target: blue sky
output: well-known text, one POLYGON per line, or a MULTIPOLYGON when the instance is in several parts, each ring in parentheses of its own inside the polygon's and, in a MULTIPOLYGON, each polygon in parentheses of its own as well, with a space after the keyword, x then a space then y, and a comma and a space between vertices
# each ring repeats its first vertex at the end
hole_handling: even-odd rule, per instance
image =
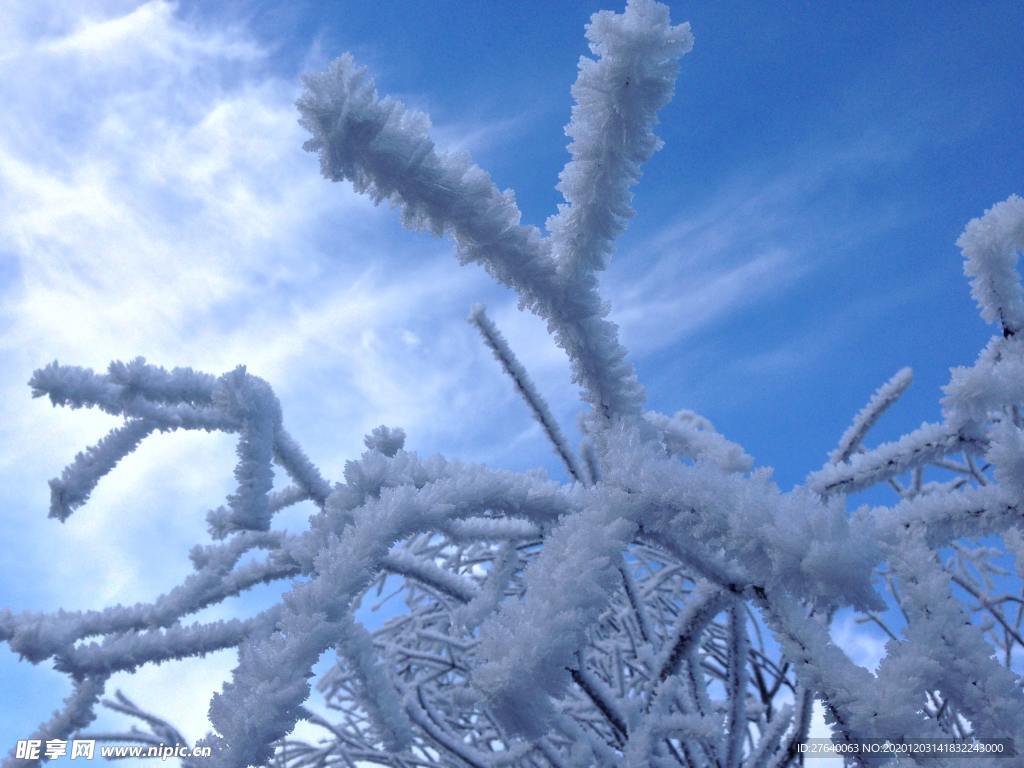
MULTIPOLYGON (((294 114, 300 76, 348 49, 374 72, 380 89, 432 114, 438 144, 468 150, 502 187, 513 187, 526 220, 539 225, 555 209, 576 60, 585 52, 583 25, 602 2, 310 2, 33 2, 0 6, 0 515, 0 605, 17 610, 77 609, 153 599, 188 574, 187 549, 205 538, 204 513, 229 491, 234 445, 225 435, 158 435, 127 460, 64 526, 47 519, 48 479, 113 424, 100 414, 56 411, 28 395, 30 372, 53 360, 97 367, 141 354, 161 366, 188 365, 218 374, 242 362, 276 387, 288 427, 332 480, 377 423, 402 425, 412 447, 516 469, 538 466, 560 473, 541 435, 465 320, 470 304, 484 301, 570 432, 579 406, 565 364, 538 320, 518 314, 511 296, 474 269, 457 267, 450 243, 400 229, 395 215, 321 179, 294 114)), ((602 283, 654 409, 700 411, 790 487, 818 467, 870 392, 904 364, 915 368, 915 385, 875 437, 891 437, 938 415, 937 398, 950 366, 969 363, 990 334, 972 305, 954 241, 968 219, 1020 189, 1024 7, 1019 3, 724 3, 672 4, 674 21, 690 20, 696 40, 658 130, 666 145, 648 165, 634 201, 637 213, 602 283)), ((167 664, 112 684, 176 719, 191 740, 203 735, 205 703, 233 665, 230 653, 200 661, 167 664)), ((0 650, 0 751, 29 734, 67 692, 61 675, 20 662, 5 647, 0 650)), ((869 664, 878 642, 840 626, 855 657, 869 664)), ((243 614, 252 605, 239 601, 210 616, 243 614)))

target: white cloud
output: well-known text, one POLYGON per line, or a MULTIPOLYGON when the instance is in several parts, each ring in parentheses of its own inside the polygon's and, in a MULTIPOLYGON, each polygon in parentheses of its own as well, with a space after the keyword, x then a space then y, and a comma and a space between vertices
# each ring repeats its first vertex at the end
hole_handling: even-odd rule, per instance
POLYGON ((853 611, 845 610, 838 613, 832 622, 831 635, 836 645, 846 653, 853 662, 873 672, 877 670, 879 664, 886 654, 886 637, 881 629, 872 624, 859 623, 853 611))
MULTIPOLYGON (((775 170, 742 171, 732 180, 711 191, 698 205, 680 211, 615 259, 605 282, 612 305, 612 318, 621 326, 624 341, 633 354, 641 356, 664 350, 681 341, 714 331, 721 325, 741 316, 750 316, 844 260, 853 258, 856 247, 892 228, 905 213, 844 207, 834 189, 868 176, 895 158, 892 145, 884 150, 866 141, 851 145, 803 147, 797 154, 798 160, 775 170)), ((775 363, 796 366, 810 364, 812 354, 779 356, 775 363)), ((798 339, 785 338, 783 348, 803 348, 798 339)), ((911 141, 899 146, 903 153, 911 151, 911 141)))
MULTIPOLYGON (((332 479, 340 478, 343 461, 362 450, 361 435, 380 422, 404 425, 414 446, 457 445, 463 419, 472 414, 480 424, 501 422, 502 413, 483 413, 483 402, 504 383, 463 318, 472 302, 497 295, 481 271, 458 269, 449 245, 401 231, 388 210, 378 210, 342 185, 330 185, 319 176, 315 159, 305 154, 293 104, 299 81, 269 76, 257 45, 238 31, 208 31, 183 20, 169 3, 156 2, 137 7, 82 5, 80 19, 64 6, 58 20, 38 28, 6 8, 8 54, 0 59, 0 197, 5 211, 0 220, 0 347, 5 363, 0 372, 0 499, 4 510, 0 546, 8 553, 0 564, 1 604, 19 610, 81 609, 151 600, 185 578, 189 547, 206 539, 204 512, 230 490, 234 445, 231 436, 199 434, 155 435, 100 483, 90 502, 62 525, 46 518, 47 479, 117 422, 93 412, 54 412, 44 400, 31 400, 26 382, 32 370, 52 360, 95 367, 142 354, 159 365, 189 365, 218 374, 242 362, 272 383, 283 402, 287 425, 332 479)), ((165 666, 114 682, 196 738, 205 732, 206 702, 233 665, 231 653, 165 666)), ((251 609, 243 600, 222 608, 225 616, 251 609)))
POLYGON ((776 297, 799 278, 806 267, 798 263, 792 254, 782 249, 775 248, 753 255, 741 263, 704 271, 687 273, 684 259, 668 257, 621 291, 621 308, 614 312, 614 319, 622 326, 625 344, 636 354, 654 352, 756 303, 764 297, 776 297), (672 276, 662 274, 670 263, 674 268, 672 276))
MULTIPOLYGON (((216 374, 243 363, 275 385, 289 426, 332 480, 361 445, 362 433, 381 422, 405 426, 412 447, 441 448, 479 460, 517 464, 548 454, 543 438, 464 319, 469 304, 489 298, 493 315, 565 424, 577 407, 566 364, 538 319, 523 314, 478 271, 457 269, 449 245, 400 232, 390 213, 319 177, 314 159, 304 154, 293 107, 298 83, 268 75, 259 47, 238 30, 210 31, 184 21, 167 2, 139 6, 56 3, 46 24, 35 25, 41 7, 0 10, 0 96, 6 108, 0 115, 0 258, 8 261, 0 272, 0 466, 3 551, 11 553, 0 565, 5 605, 23 609, 87 608, 151 599, 180 581, 188 570, 187 549, 206 538, 203 513, 230 488, 234 444, 228 436, 156 434, 101 483, 90 503, 62 526, 46 519, 47 479, 114 424, 95 413, 52 412, 46 401, 30 401, 26 381, 33 369, 53 359, 95 367, 141 354, 162 365, 190 365, 216 374)), ((636 355, 656 351, 765 295, 780 293, 806 272, 809 242, 793 237, 770 249, 762 245, 785 224, 768 193, 742 204, 729 195, 699 214, 667 227, 650 241, 651 267, 614 272, 616 314, 636 355)), ((162 666, 117 684, 195 737, 204 732, 206 701, 234 663, 230 652, 206 660, 162 666)), ((456 144, 477 149, 492 133, 462 124, 439 130, 456 144)))
POLYGON ((255 59, 261 55, 259 48, 239 34, 227 36, 207 31, 196 36, 191 28, 175 19, 176 5, 162 0, 151 0, 122 15, 99 19, 86 17, 77 22, 74 29, 65 35, 40 42, 36 50, 41 53, 87 56, 98 66, 122 66, 134 60, 144 59, 147 64, 156 64, 195 67, 197 57, 213 57, 223 59, 255 59))

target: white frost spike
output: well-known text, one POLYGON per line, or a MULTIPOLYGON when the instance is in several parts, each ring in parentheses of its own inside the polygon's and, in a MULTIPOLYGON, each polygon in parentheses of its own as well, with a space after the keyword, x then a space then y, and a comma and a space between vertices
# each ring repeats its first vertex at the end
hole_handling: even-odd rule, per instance
POLYGON ((404 225, 454 237, 462 263, 479 262, 498 280, 517 291, 521 304, 548 322, 556 342, 566 350, 573 372, 573 379, 583 387, 585 397, 600 415, 639 414, 644 393, 618 339, 617 327, 606 319, 608 308, 599 297, 593 281, 567 289, 551 254, 551 245, 535 227, 524 226, 512 192, 500 192, 487 173, 463 156, 438 152, 428 134, 429 119, 390 98, 379 98, 372 79, 347 53, 332 63, 326 72, 305 77, 306 90, 297 102, 301 115, 300 123, 313 135, 303 148, 318 153, 323 175, 333 181, 350 180, 356 189, 378 202, 386 200, 400 208, 404 225))
MULTIPOLYGON (((107 675, 87 675, 74 680, 72 693, 64 700, 64 708, 55 711, 49 720, 41 724, 35 733, 27 738, 44 742, 51 739, 67 740, 69 736, 90 724, 95 719, 94 708, 103 692, 107 679, 107 675)), ((39 765, 43 760, 34 760, 18 759, 13 750, 3 762, 3 768, 26 768, 39 765)))
POLYGON ((343 620, 343 634, 337 646, 337 653, 348 661, 361 684, 360 701, 370 715, 377 729, 383 737, 387 748, 392 751, 404 750, 412 740, 409 719, 402 707, 401 702, 387 673, 378 662, 370 633, 350 615, 343 620))
POLYGON ((101 478, 112 470, 122 458, 134 451, 145 437, 152 433, 156 426, 153 422, 143 419, 135 419, 127 422, 124 426, 111 431, 95 445, 78 454, 73 462, 64 469, 60 478, 50 480, 51 497, 50 516, 64 522, 74 510, 84 504, 101 478))
POLYGON ((51 516, 63 520, 84 503, 100 479, 154 430, 198 429, 238 432, 237 491, 228 498, 230 510, 216 510, 210 515, 211 528, 219 537, 238 530, 267 530, 273 510, 268 496, 273 484, 272 460, 276 460, 288 471, 304 493, 322 505, 332 489, 298 445, 282 428, 280 406, 270 387, 264 381, 247 373, 243 365, 219 378, 178 367, 169 372, 137 358, 129 363, 113 362, 105 376, 88 369, 54 363, 35 371, 30 382, 35 397, 47 395, 56 406, 97 407, 111 414, 128 418, 126 425, 109 433, 96 445, 77 455, 75 461, 64 470, 62 477, 51 481, 51 516))
POLYGON ((491 571, 479 592, 464 605, 452 612, 452 625, 464 627, 471 630, 476 628, 484 618, 494 612, 502 599, 505 590, 520 564, 516 547, 505 545, 496 557, 491 571))
POLYGON ((282 428, 278 428, 275 435, 273 447, 274 459, 281 465, 297 484, 301 490, 322 507, 333 488, 322 476, 295 440, 282 428))
POLYGON ((1015 194, 988 209, 983 216, 970 221, 957 242, 965 258, 964 271, 971 279, 972 295, 980 307, 982 317, 989 322, 1001 322, 1004 335, 1013 335, 1024 327, 1024 294, 1016 267, 1020 252, 1024 250, 1024 199, 1015 194))
POLYGON ((548 537, 541 555, 525 570, 526 601, 507 603, 480 627, 480 663, 473 675, 474 685, 489 697, 496 717, 513 732, 535 737, 543 733, 555 712, 549 698, 561 695, 569 681, 567 670, 584 641, 586 629, 603 610, 619 579, 615 566, 635 529, 627 520, 612 518, 607 510, 598 508, 567 517, 548 537))
POLYGON ((1017 496, 1024 494, 1024 430, 1016 426, 1011 421, 1005 420, 996 424, 990 429, 989 436, 990 442, 986 457, 995 468, 996 480, 1011 493, 1017 496))
POLYGON ((436 565, 431 559, 415 556, 400 550, 386 556, 383 560, 384 567, 391 572, 414 580, 462 603, 468 603, 479 595, 476 586, 462 577, 436 565))
POLYGON ((730 768, 738 768, 741 762, 747 730, 746 702, 747 694, 747 657, 750 646, 746 628, 746 608, 742 602, 734 601, 729 610, 730 641, 728 663, 728 675, 727 679, 729 707, 727 715, 725 742, 725 767, 730 768))
POLYGON ((921 524, 919 532, 932 547, 947 546, 958 537, 980 537, 999 532, 1020 523, 1020 495, 991 483, 983 487, 970 487, 958 491, 920 495, 902 502, 893 507, 872 510, 870 516, 878 521, 878 540, 884 541, 899 533, 900 529, 921 524))
POLYGON ((128 390, 153 401, 171 403, 180 402, 194 404, 209 404, 212 400, 212 396, 216 381, 215 377, 189 368, 175 368, 168 372, 161 367, 147 364, 144 357, 138 357, 127 363, 115 361, 108 366, 108 379, 128 390))
POLYGON ((702 633, 720 611, 729 605, 729 597, 723 590, 702 582, 690 595, 684 610, 680 612, 663 648, 663 654, 656 664, 657 674, 654 683, 660 683, 679 673, 682 665, 698 644, 702 633))
POLYGON ((268 530, 270 521, 269 494, 273 486, 273 473, 271 466, 275 434, 281 429, 281 413, 278 401, 267 383, 246 373, 245 367, 240 367, 219 379, 214 399, 221 409, 239 421, 241 435, 237 448, 239 462, 234 472, 239 488, 228 499, 231 512, 225 530, 268 530))
POLYGON ((831 462, 838 463, 848 460, 853 453, 858 450, 864 437, 888 408, 892 406, 911 384, 913 379, 913 371, 908 367, 904 367, 895 374, 874 392, 868 402, 854 418, 852 423, 842 436, 836 448, 830 455, 831 462))
POLYGON ((76 366, 62 366, 56 361, 34 372, 30 381, 33 397, 48 396, 52 404, 74 408, 98 408, 112 415, 153 420, 160 429, 195 429, 236 431, 238 424, 210 405, 213 387, 208 392, 204 389, 209 379, 188 369, 175 369, 169 373, 155 366, 145 366, 149 375, 142 377, 137 368, 145 365, 141 357, 132 362, 134 374, 128 378, 121 369, 122 363, 111 363, 111 374, 97 374, 90 369, 76 366))
POLYGON ((1010 404, 1024 403, 1024 339, 1023 334, 1007 337, 993 337, 978 356, 973 366, 952 368, 949 383, 943 387, 942 410, 947 422, 958 429, 972 429, 971 424, 980 425, 1010 404))
POLYGON ((585 33, 596 60, 580 57, 578 78, 571 90, 576 103, 565 131, 572 141, 568 148, 573 158, 563 169, 558 187, 566 202, 546 224, 553 237, 560 272, 570 279, 607 267, 614 240, 625 229, 626 221, 632 216, 630 188, 639 181, 642 166, 662 144, 651 130, 659 110, 671 100, 680 57, 692 49, 693 39, 688 23, 671 26, 668 7, 650 0, 630 0, 623 15, 607 11, 595 13, 585 33))
POLYGON ((689 410, 680 410, 672 418, 653 411, 645 413, 643 418, 661 432, 661 441, 669 453, 691 460, 706 460, 714 463, 727 472, 747 472, 753 467, 753 459, 738 445, 728 440, 717 432, 710 421, 689 410))
POLYGON ((403 449, 406 437, 405 431, 401 428, 392 428, 382 425, 373 429, 371 433, 364 438, 364 443, 368 449, 378 451, 389 457, 394 457, 398 451, 403 449))
POLYGON ((807 477, 807 487, 820 494, 851 493, 885 481, 906 471, 963 450, 977 448, 976 441, 945 424, 926 423, 895 441, 882 444, 867 452, 853 454, 848 461, 840 464, 830 463, 807 477))
POLYGON ((1024 738, 1024 699, 1017 676, 993 657, 978 628, 951 593, 948 575, 916 530, 905 529, 888 542, 887 554, 901 585, 900 605, 907 618, 904 642, 892 649, 878 668, 879 681, 887 682, 892 694, 888 699, 903 698, 906 711, 913 711, 915 702, 910 690, 940 690, 953 701, 979 733, 1000 733, 1020 744, 1024 738), (908 681, 922 683, 916 686, 907 686, 908 681))
POLYGON ((488 316, 484 305, 475 305, 471 311, 468 321, 475 326, 508 376, 512 379, 516 389, 525 400, 570 474, 576 480, 581 482, 584 478, 579 462, 558 425, 547 404, 536 388, 524 367, 515 356, 501 332, 488 316))

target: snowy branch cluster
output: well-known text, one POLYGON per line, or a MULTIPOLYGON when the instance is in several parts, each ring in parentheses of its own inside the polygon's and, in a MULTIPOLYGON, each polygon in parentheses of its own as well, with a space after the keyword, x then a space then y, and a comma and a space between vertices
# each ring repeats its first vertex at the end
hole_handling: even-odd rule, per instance
MULTIPOLYGON (((588 410, 581 447, 570 445, 526 372, 482 307, 470 318, 540 423, 570 475, 569 483, 414 454, 400 429, 377 428, 337 485, 326 481, 287 432, 271 386, 240 368, 218 378, 186 369, 165 370, 139 361, 112 364, 106 374, 54 363, 32 376, 33 393, 61 406, 100 408, 126 422, 79 455, 52 484, 51 516, 63 520, 84 504, 99 480, 152 433, 188 429, 237 434, 237 490, 207 516, 212 541, 192 549, 193 575, 151 604, 54 614, 0 612, 0 638, 30 662, 51 662, 73 680, 74 692, 34 738, 67 738, 90 726, 111 673, 236 647, 239 665, 210 705, 212 766, 634 766, 782 766, 799 762, 792 746, 807 736, 813 700, 821 702, 838 742, 890 736, 1011 738, 1024 746, 1024 697, 1020 685, 1022 594, 1005 591, 1007 556, 1024 570, 1021 503, 1024 483, 1024 296, 1015 263, 1024 245, 1024 200, 1014 195, 969 224, 959 242, 982 316, 1000 327, 973 367, 954 369, 942 402, 943 420, 873 449, 865 446, 867 432, 911 383, 906 368, 876 391, 823 466, 800 487, 783 493, 746 453, 693 412, 644 413, 642 390, 599 295, 596 282, 631 214, 631 188, 659 143, 652 131, 657 112, 671 98, 679 60, 693 44, 688 25, 671 25, 667 8, 651 0, 630 0, 624 13, 598 12, 586 30, 595 59, 581 59, 569 134, 571 158, 557 185, 566 200, 542 231, 522 224, 515 200, 467 158, 434 147, 426 117, 377 94, 372 78, 346 54, 307 82, 298 107, 325 176, 398 208, 404 224, 453 238, 462 263, 479 262, 544 321, 568 357, 588 410), (837 610, 851 607, 891 636, 876 673, 858 666, 831 640, 830 621, 837 610), (245 620, 188 623, 200 609, 269 581, 288 585, 281 603, 245 620), (357 618, 357 610, 392 588, 402 611, 371 633, 357 618), (295 536, 272 528, 275 512, 305 499, 317 505, 307 531, 295 536), (898 494, 893 505, 847 510, 846 495, 885 484, 898 494), (331 648, 339 661, 317 684, 329 707, 326 715, 309 704, 314 663, 331 648), (321 727, 325 738, 315 745, 288 738, 300 719, 321 727)), ((151 728, 101 738, 167 739, 177 732, 121 696, 107 704, 151 728)))

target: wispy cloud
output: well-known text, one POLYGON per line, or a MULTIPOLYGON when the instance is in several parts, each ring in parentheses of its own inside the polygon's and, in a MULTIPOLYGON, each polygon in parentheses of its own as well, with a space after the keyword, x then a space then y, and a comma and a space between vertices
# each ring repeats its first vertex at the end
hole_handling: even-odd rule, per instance
POLYGON ((780 247, 759 253, 740 263, 702 270, 687 271, 684 264, 676 262, 674 270, 665 268, 671 263, 666 259, 656 263, 654 269, 623 289, 621 309, 616 311, 614 317, 621 325, 627 346, 639 355, 658 350, 707 327, 754 304, 766 297, 774 298, 787 289, 805 270, 792 253, 780 247))
MULTIPOLYGON (((272 76, 263 50, 240 28, 209 29, 183 18, 173 4, 158 1, 135 6, 117 2, 11 4, 0 8, 0 206, 0 475, 3 518, 0 567, 1 605, 21 609, 89 608, 152 599, 185 577, 188 547, 206 538, 203 512, 229 492, 235 450, 230 437, 204 434, 155 435, 99 486, 90 503, 62 526, 46 519, 47 479, 114 424, 102 414, 55 412, 43 401, 30 401, 26 383, 32 370, 54 359, 97 367, 142 354, 159 365, 190 365, 216 374, 243 363, 276 387, 288 425, 332 480, 337 478, 369 428, 383 422, 406 427, 412 448, 435 449, 518 468, 547 458, 547 446, 511 387, 463 319, 470 304, 483 300, 567 427, 578 405, 565 360, 538 319, 523 313, 479 271, 456 268, 449 244, 401 231, 390 212, 320 178, 314 159, 305 154, 293 104, 299 82, 272 76)), ((827 169, 759 179, 757 196, 746 177, 719 191, 708 205, 680 214, 617 259, 607 282, 615 315, 635 356, 651 355, 787 292, 814 271, 824 248, 864 231, 864 222, 808 220, 798 215, 829 179, 827 169)), ((235 661, 224 652, 201 662, 175 663, 115 682, 196 737, 205 729, 205 704, 235 661)), ((439 126, 439 144, 480 154, 522 129, 523 116, 491 123, 467 122, 439 126)), ((55 689, 50 699, 12 724, 23 738, 63 694, 55 689)), ((231 604, 224 615, 250 606, 231 604)))
POLYGON ((220 34, 207 31, 201 36, 194 35, 189 27, 175 18, 176 6, 163 0, 151 0, 122 15, 94 18, 82 17, 70 32, 54 39, 43 39, 35 48, 40 53, 89 56, 97 66, 121 66, 133 59, 153 64, 162 64, 194 66, 197 58, 210 57, 221 59, 258 59, 263 54, 258 47, 239 34, 220 34))
MULTIPOLYGON (((856 257, 859 247, 891 230, 907 212, 880 205, 850 206, 846 190, 885 166, 903 161, 913 152, 913 140, 900 143, 894 139, 801 147, 792 158, 779 158, 766 169, 744 171, 709 194, 705 201, 677 214, 616 258, 605 284, 612 301, 612 317, 620 325, 628 348, 639 357, 665 351, 684 341, 693 343, 715 335, 723 325, 757 317, 771 307, 782 307, 784 312, 797 310, 800 303, 784 304, 802 291, 806 297, 808 284, 856 257)), ((774 370, 806 368, 828 347, 829 327, 843 314, 847 322, 861 321, 837 301, 816 324, 814 344, 800 339, 801 325, 792 323, 789 337, 763 343, 740 359, 730 353, 729 367, 755 367, 769 361, 774 370)))
MULTIPOLYGON (((98 367, 142 354, 158 365, 190 365, 216 374, 243 363, 269 381, 281 397, 288 426, 332 478, 340 478, 344 461, 362 451, 361 435, 381 422, 404 425, 413 446, 472 451, 463 434, 467 417, 483 428, 505 420, 488 403, 505 399, 505 383, 464 320, 469 305, 484 298, 501 309, 510 303, 479 271, 458 269, 448 244, 401 231, 392 214, 321 178, 314 159, 305 154, 293 104, 300 83, 268 74, 260 47, 239 30, 207 30, 181 18, 172 4, 153 2, 137 7, 89 5, 38 28, 18 14, 34 10, 6 8, 8 54, 0 59, 0 197, 5 213, 0 219, 0 351, 0 466, 3 552, 0 568, 4 607, 38 610, 89 608, 151 600, 188 575, 188 547, 206 539, 204 512, 229 492, 235 447, 230 436, 201 434, 155 435, 100 484, 89 503, 62 526, 46 518, 47 479, 114 425, 113 419, 91 412, 54 412, 45 401, 31 401, 26 382, 32 370, 52 360, 98 367)), ((235 663, 229 652, 201 662, 174 664, 114 682, 197 737, 205 731, 205 703, 235 663)), ((4 737, 22 738, 64 695, 57 687, 39 711, 25 707, 4 737)), ((480 145, 487 131, 463 124, 441 132, 466 148, 480 145)), ((224 607, 224 616, 252 608, 243 602, 224 607)))

